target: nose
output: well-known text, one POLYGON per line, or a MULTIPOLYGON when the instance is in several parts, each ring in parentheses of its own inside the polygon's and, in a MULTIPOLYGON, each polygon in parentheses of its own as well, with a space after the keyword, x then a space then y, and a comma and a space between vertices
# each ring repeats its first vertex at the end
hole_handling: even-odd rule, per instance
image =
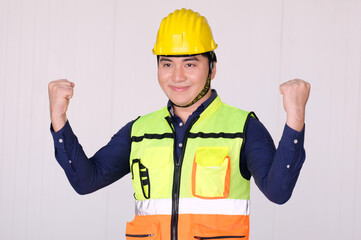
POLYGON ((184 69, 181 67, 176 67, 174 71, 174 81, 177 82, 181 82, 185 80, 186 78, 184 73, 184 69))

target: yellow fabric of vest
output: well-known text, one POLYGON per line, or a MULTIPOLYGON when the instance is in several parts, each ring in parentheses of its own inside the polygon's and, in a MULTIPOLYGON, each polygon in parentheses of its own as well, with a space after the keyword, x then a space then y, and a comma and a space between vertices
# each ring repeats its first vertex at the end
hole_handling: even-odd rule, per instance
POLYGON ((240 155, 244 139, 244 130, 247 120, 253 114, 223 103, 218 96, 190 125, 187 130, 183 144, 183 151, 179 160, 176 160, 175 147, 175 134, 170 118, 170 114, 166 107, 137 119, 132 126, 131 135, 131 147, 130 162, 132 178, 136 202, 136 216, 134 220, 127 224, 127 239, 169 239, 173 240, 196 239, 248 239, 249 231, 249 204, 250 184, 249 180, 243 178, 240 172, 240 155))

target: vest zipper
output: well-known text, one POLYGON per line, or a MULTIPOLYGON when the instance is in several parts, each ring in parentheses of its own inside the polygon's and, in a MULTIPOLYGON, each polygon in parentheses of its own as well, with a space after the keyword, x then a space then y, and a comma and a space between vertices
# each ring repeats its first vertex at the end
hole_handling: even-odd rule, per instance
POLYGON ((171 228, 171 240, 178 240, 178 224, 179 204, 179 200, 181 171, 184 154, 185 153, 186 145, 190 129, 191 129, 194 124, 199 118, 199 116, 195 118, 194 118, 187 129, 183 140, 183 147, 179 161, 177 161, 176 148, 177 147, 176 142, 176 134, 171 121, 170 117, 166 117, 166 119, 172 130, 173 134, 174 147, 173 151, 174 161, 174 173, 173 177, 172 198, 172 205, 171 228))

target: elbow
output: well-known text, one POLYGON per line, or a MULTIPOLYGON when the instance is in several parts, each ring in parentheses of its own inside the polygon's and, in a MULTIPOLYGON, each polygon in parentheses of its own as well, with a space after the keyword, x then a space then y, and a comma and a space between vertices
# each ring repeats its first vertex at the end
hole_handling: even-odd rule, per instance
POLYGON ((281 205, 286 204, 284 203, 288 202, 292 195, 292 190, 287 189, 283 190, 279 189, 276 191, 272 191, 265 193, 265 196, 272 202, 276 204, 281 205))
POLYGON ((91 186, 87 185, 81 184, 77 181, 69 181, 72 187, 75 191, 77 193, 80 195, 86 195, 91 193, 95 191, 96 190, 89 187, 91 186))
POLYGON ((77 194, 78 193, 80 195, 86 195, 92 192, 88 191, 84 190, 86 189, 78 188, 74 188, 73 186, 73 188, 77 194))
POLYGON ((272 202, 279 205, 282 205, 289 201, 291 197, 296 183, 297 177, 291 180, 265 185, 262 192, 263 192, 266 197, 272 202))
POLYGON ((88 186, 87 186, 76 184, 71 183, 72 186, 76 193, 78 193, 80 195, 86 195, 91 193, 97 190, 92 188, 91 188, 88 186))
POLYGON ((71 174, 67 173, 67 177, 70 184, 75 191, 77 193, 80 195, 86 195, 93 192, 97 190, 93 186, 89 184, 89 181, 90 180, 79 177, 79 176, 72 173, 71 174))
POLYGON ((290 195, 289 197, 282 197, 268 198, 270 201, 276 204, 281 205, 285 204, 290 199, 290 195))

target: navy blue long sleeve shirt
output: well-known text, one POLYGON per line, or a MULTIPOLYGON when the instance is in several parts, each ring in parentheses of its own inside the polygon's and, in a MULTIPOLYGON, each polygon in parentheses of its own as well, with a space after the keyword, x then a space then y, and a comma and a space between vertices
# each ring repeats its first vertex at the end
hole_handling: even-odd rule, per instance
MULTIPOLYGON (((245 130, 245 144, 242 150, 241 155, 240 167, 242 176, 249 180, 252 175, 256 184, 268 199, 275 203, 282 204, 286 202, 291 196, 305 158, 304 141, 304 128, 300 133, 285 125, 282 137, 276 150, 274 143, 269 133, 259 120, 251 117, 245 130)), ((133 121, 131 121, 118 131, 112 138, 109 143, 96 152, 94 156, 88 158, 82 148, 68 121, 63 128, 56 132, 51 129, 55 148, 55 157, 65 172, 69 181, 75 190, 80 194, 85 194, 93 192, 116 181, 130 172, 129 159, 131 146, 130 139, 130 132, 133 121)), ((168 102, 168 108, 172 115, 171 119, 176 133, 176 137, 175 141, 182 143, 187 127, 194 118, 200 115, 203 111, 217 96, 216 90, 212 90, 212 94, 210 98, 203 103, 188 119, 184 124, 179 117, 173 114, 172 106, 168 102)), ((179 158, 183 146, 179 145, 176 151, 179 158)))

